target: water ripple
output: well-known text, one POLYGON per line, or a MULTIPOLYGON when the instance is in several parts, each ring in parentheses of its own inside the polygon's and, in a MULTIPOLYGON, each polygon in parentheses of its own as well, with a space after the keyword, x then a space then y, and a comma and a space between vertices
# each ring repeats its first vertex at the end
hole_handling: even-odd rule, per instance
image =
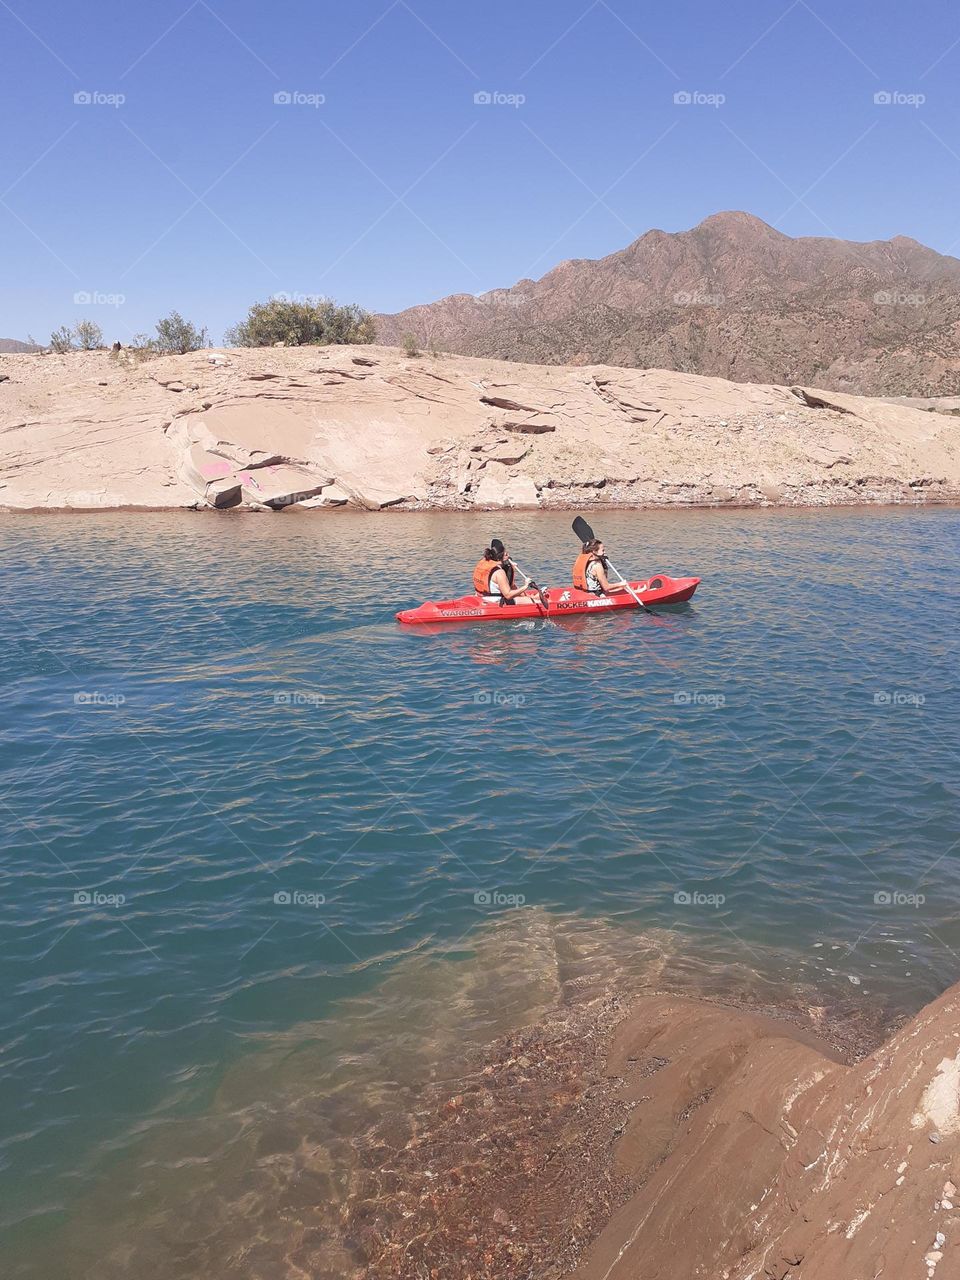
MULTIPOLYGON (((71 521, 24 517, 0 528, 7 591, 0 614, 0 665, 7 713, 0 742, 0 794, 6 839, 0 877, 5 982, 0 1189, 15 1275, 28 1276, 38 1235, 59 1240, 54 1269, 65 1275, 126 1275, 116 1257, 99 1269, 93 1242, 52 1228, 120 1195, 135 1234, 138 1196, 179 1220, 187 1187, 196 1191, 197 1237, 217 1239, 216 1212, 236 1214, 231 1189, 265 1150, 284 1151, 293 1108, 332 1144, 347 1142, 389 1084, 397 1060, 433 1071, 446 1041, 478 1037, 528 1012, 570 972, 597 981, 635 958, 639 973, 720 993, 747 982, 768 998, 785 987, 888 1017, 917 1007, 960 975, 957 763, 960 758, 956 634, 960 516, 951 510, 616 514, 603 517, 604 534, 625 567, 699 573, 705 582, 692 605, 661 614, 458 627, 429 636, 395 626, 393 610, 451 591, 451 565, 472 565, 483 529, 470 517, 209 521, 187 516, 107 516, 71 521), (330 1092, 317 1117, 306 1100, 321 1083, 330 1092), (340 1091, 362 1077, 369 1092, 347 1103, 340 1091), (330 580, 328 565, 351 564, 350 583, 330 580)), ((564 580, 574 546, 565 517, 511 515, 510 538, 543 580, 564 580)), ((264 1187, 254 1226, 270 1239, 283 1206, 264 1187)))

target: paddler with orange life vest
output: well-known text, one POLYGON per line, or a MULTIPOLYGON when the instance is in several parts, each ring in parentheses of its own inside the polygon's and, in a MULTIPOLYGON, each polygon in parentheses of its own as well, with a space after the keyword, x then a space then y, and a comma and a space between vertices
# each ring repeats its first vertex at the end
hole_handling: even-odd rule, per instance
POLYGON ((528 597, 538 593, 538 588, 530 589, 525 582, 523 587, 515 587, 516 568, 511 561, 502 541, 495 538, 484 552, 483 557, 476 566, 473 573, 473 587, 484 600, 509 604, 520 597, 528 597))
POLYGON ((607 575, 608 566, 603 542, 598 539, 582 543, 582 551, 573 565, 573 584, 576 589, 600 595, 621 592, 628 589, 627 584, 621 581, 609 581, 607 575))

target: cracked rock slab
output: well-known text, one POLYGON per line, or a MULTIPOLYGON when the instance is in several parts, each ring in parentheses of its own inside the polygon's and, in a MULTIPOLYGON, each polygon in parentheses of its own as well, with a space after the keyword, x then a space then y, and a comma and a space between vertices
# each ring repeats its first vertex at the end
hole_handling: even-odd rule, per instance
POLYGON ((395 507, 462 510, 517 506, 836 505, 870 502, 945 502, 960 499, 960 418, 911 406, 804 387, 802 397, 789 388, 649 369, 525 365, 453 356, 423 357, 414 365, 397 349, 366 347, 328 349, 235 349, 216 365, 210 352, 150 359, 121 368, 106 352, 74 353, 62 356, 0 355, 0 371, 9 377, 0 394, 0 505, 6 510, 125 507, 183 508, 239 506, 261 509, 316 501, 316 508, 348 504, 374 512, 395 507))

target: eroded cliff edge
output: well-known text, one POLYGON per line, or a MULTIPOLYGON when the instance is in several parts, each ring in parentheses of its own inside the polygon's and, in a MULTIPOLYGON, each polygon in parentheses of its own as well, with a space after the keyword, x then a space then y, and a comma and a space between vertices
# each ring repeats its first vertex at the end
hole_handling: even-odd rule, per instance
POLYGON ((130 351, 0 356, 0 508, 8 510, 146 508, 305 509, 334 507, 432 509, 694 505, 820 505, 957 500, 960 496, 960 417, 887 401, 819 391, 814 387, 775 387, 659 370, 525 365, 447 355, 406 356, 394 348, 362 347, 206 351, 141 361, 130 351))

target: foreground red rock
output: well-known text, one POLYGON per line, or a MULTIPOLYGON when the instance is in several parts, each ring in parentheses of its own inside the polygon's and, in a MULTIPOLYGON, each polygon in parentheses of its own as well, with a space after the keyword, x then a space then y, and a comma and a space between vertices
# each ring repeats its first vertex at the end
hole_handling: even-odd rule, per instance
POLYGON ((643 1002, 617 1033, 608 1069, 624 1080, 622 1096, 635 1107, 614 1156, 620 1171, 638 1185, 589 1251, 577 1274, 583 1280, 710 1276, 736 1280, 797 1276, 843 1280, 920 1276, 957 1274, 960 1252, 960 987, 953 987, 864 1062, 848 1067, 752 1018, 675 1000, 643 1002), (665 1062, 651 1075, 648 1064, 665 1062))
POLYGON ((391 347, 226 350, 140 361, 130 352, 0 356, 0 437, 0 507, 8 510, 142 508, 469 508, 696 505, 818 505, 875 502, 953 501, 960 497, 960 418, 893 403, 800 387, 774 387, 658 370, 545 367, 443 355, 409 358, 391 347))
POLYGON ((846 1066, 828 1044, 789 1022, 676 996, 642 996, 624 1017, 614 1001, 560 1016, 501 1041, 456 1089, 418 1110, 416 1136, 398 1149, 381 1148, 385 1171, 373 1196, 346 1219, 352 1238, 364 1241, 366 1263, 354 1274, 368 1278, 429 1276, 452 1280, 545 1280, 572 1275, 581 1280, 669 1280, 695 1276, 731 1280, 868 1280, 957 1274, 960 1248, 960 987, 952 988, 871 1056, 846 1066))

